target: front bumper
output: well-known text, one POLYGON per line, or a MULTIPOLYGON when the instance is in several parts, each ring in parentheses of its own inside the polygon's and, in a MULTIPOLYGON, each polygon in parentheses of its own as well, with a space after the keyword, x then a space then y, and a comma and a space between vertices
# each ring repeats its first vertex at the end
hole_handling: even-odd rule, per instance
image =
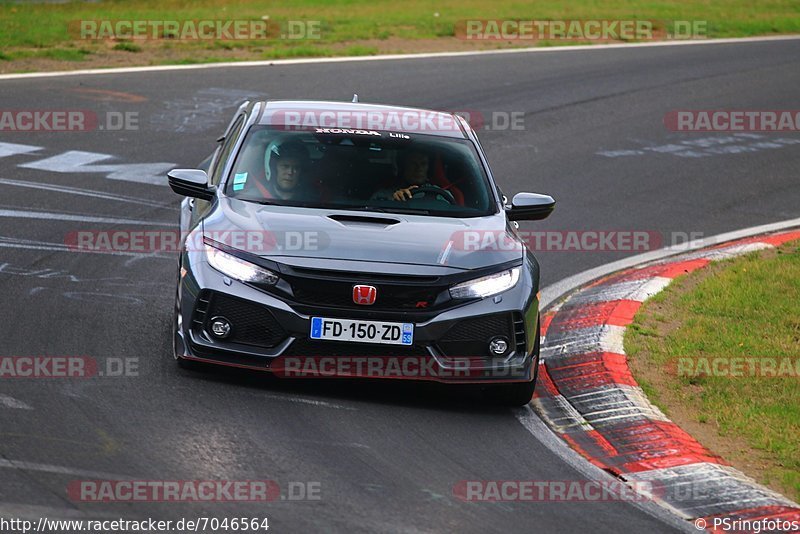
POLYGON ((341 377, 386 378, 457 383, 498 383, 531 381, 534 375, 532 362, 539 358, 534 353, 538 331, 538 265, 524 263, 520 279, 515 287, 497 296, 457 305, 441 311, 412 312, 376 311, 325 306, 310 306, 279 297, 238 281, 229 279, 214 269, 200 255, 184 254, 184 267, 178 289, 178 320, 175 343, 177 357, 216 364, 271 372, 279 376, 293 378, 341 377), (415 323, 414 345, 410 347, 309 340, 311 316, 407 322, 415 323), (220 340, 208 332, 208 319, 222 314, 233 323, 232 336, 220 340), (501 334, 510 340, 510 349, 503 357, 493 357, 488 354, 488 339, 501 334))

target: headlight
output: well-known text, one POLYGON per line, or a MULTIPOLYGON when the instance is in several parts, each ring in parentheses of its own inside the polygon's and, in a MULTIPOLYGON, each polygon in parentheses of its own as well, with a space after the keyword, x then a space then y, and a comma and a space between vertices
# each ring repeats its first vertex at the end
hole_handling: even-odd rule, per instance
POLYGON ((449 291, 452 298, 456 299, 477 298, 489 297, 507 290, 515 286, 519 279, 520 271, 519 266, 506 271, 472 280, 451 287, 449 291))
POLYGON ((204 246, 207 258, 209 263, 213 268, 226 275, 243 282, 259 283, 271 285, 277 284, 279 277, 273 272, 238 258, 210 245, 206 242, 204 246))

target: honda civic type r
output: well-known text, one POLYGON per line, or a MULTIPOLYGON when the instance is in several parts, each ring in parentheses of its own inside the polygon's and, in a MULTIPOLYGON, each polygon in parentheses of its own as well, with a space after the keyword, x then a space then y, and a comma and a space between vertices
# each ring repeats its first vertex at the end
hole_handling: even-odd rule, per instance
POLYGON ((178 169, 167 173, 172 190, 186 197, 181 204, 180 226, 185 238, 179 260, 174 322, 174 358, 184 367, 200 362, 270 371, 280 376, 398 378, 479 385, 489 396, 506 404, 525 405, 532 397, 539 361, 539 264, 516 231, 517 221, 543 219, 551 213, 556 202, 546 194, 518 193, 509 204, 496 185, 478 138, 466 120, 456 114, 355 102, 270 101, 242 103, 203 169, 178 169))

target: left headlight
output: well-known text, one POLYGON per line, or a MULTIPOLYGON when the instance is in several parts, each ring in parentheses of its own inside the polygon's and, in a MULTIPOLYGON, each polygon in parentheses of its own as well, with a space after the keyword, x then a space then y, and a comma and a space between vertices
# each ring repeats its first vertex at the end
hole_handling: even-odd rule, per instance
POLYGON ((507 290, 515 286, 519 279, 520 273, 520 267, 516 267, 505 271, 461 283, 450 288, 450 294, 453 299, 482 298, 492 296, 507 290))
POLYGON ((278 275, 271 271, 236 257, 210 245, 205 241, 204 246, 206 255, 208 262, 213 268, 226 275, 243 282, 260 283, 262 284, 273 285, 277 283, 279 278, 278 275))

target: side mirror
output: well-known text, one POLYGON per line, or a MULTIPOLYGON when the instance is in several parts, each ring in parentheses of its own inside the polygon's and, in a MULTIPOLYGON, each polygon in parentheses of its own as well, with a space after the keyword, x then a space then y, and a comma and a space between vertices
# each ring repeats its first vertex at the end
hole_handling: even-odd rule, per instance
POLYGON ((526 192, 522 192, 515 195, 512 200, 511 206, 507 210, 507 218, 512 221, 527 220, 539 220, 547 218, 552 212, 555 206, 555 201, 551 196, 547 195, 526 192))
POLYGON ((216 192, 216 186, 209 185, 207 173, 203 170, 195 169, 176 169, 168 172, 168 182, 173 191, 179 195, 196 198, 209 201, 213 200, 216 192))

